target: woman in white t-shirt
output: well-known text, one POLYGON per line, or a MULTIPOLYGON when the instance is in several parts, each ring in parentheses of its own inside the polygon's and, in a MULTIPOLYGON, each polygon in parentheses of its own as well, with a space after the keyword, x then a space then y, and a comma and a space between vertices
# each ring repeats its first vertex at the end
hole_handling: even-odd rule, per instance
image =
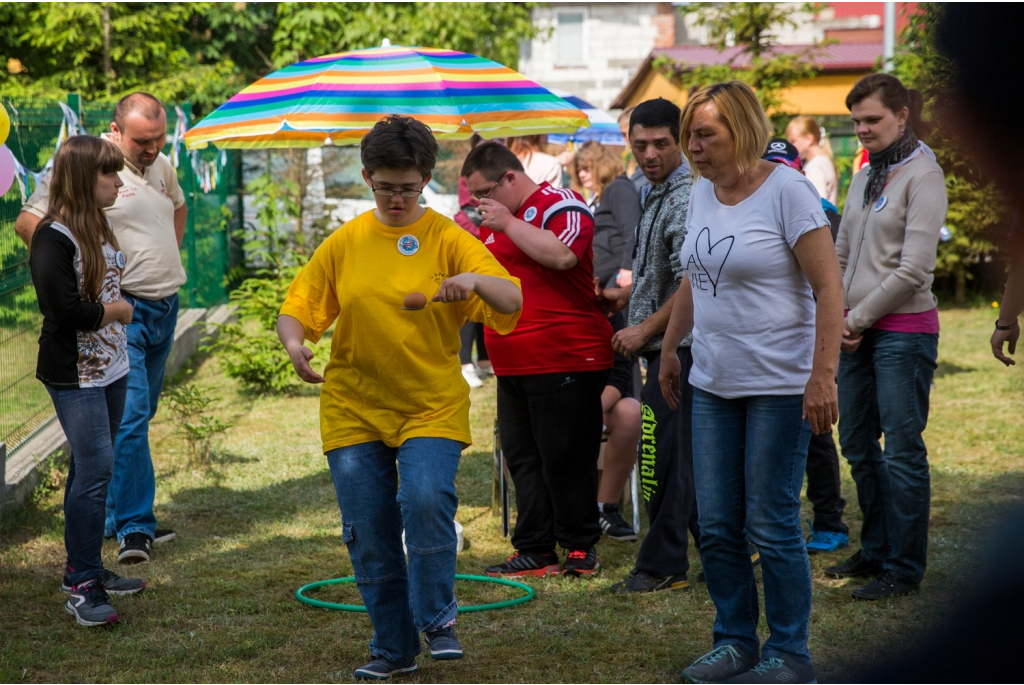
POLYGON ((821 197, 837 207, 838 193, 838 180, 833 158, 831 147, 827 140, 822 138, 822 129, 814 118, 807 116, 798 116, 791 120, 786 129, 786 138, 797 150, 803 162, 805 176, 816 188, 821 197))
MULTIPOLYGON (((687 236, 680 257, 686 275, 676 295, 663 349, 672 350, 692 327, 693 461, 701 534, 700 552, 709 592, 717 608, 712 650, 683 672, 693 682, 816 682, 807 643, 811 600, 810 568, 800 525, 800 494, 810 434, 830 431, 838 416, 835 377, 842 334, 842 280, 827 221, 814 188, 798 171, 759 159, 773 130, 751 87, 738 81, 711 86, 690 98, 680 124, 688 143, 684 150, 698 180, 694 183, 687 220, 687 236), (757 589, 745 535, 758 547, 762 565, 766 615, 771 634, 762 647, 759 643, 757 589)), ((670 407, 677 399, 680 367, 674 355, 663 356, 659 380, 670 407)))
POLYGON ((542 151, 546 148, 547 137, 543 135, 530 135, 532 136, 509 137, 506 143, 523 165, 527 176, 537 184, 545 182, 556 188, 563 188, 563 167, 557 158, 542 151))

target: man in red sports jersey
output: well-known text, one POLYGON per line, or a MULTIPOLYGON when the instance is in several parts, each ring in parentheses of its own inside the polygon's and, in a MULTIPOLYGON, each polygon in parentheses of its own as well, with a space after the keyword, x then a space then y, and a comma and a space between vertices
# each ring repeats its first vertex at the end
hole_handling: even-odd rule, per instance
POLYGON ((601 393, 613 361, 610 323, 594 301, 592 256, 593 218, 590 209, 577 192, 531 181, 517 157, 502 144, 486 143, 475 148, 466 159, 461 172, 471 193, 479 199, 483 218, 479 237, 502 265, 521 280, 525 303, 516 329, 505 337, 486 328, 485 340, 498 382, 498 425, 502 447, 515 486, 518 515, 512 541, 516 553, 505 562, 486 568, 489 576, 590 575, 599 568, 594 546, 601 536, 596 499, 598 482, 597 463, 602 429, 601 393), (568 551, 563 567, 555 548, 557 543, 568 551))

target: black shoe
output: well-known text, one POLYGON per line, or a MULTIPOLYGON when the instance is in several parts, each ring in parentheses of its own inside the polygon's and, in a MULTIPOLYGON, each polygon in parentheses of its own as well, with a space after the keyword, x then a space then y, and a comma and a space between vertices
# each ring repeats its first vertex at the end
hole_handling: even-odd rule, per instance
POLYGON ((396 663, 382 657, 374 657, 371 662, 355 670, 354 675, 355 679, 360 680, 376 680, 383 681, 388 680, 394 675, 406 674, 415 672, 418 668, 414 657, 402 663, 396 663))
MULTIPOLYGON (((757 548, 752 542, 748 542, 747 544, 752 566, 756 566, 760 564, 760 554, 757 548)), ((705 582, 705 572, 702 569, 697 575, 694 582, 705 582)))
POLYGON ((763 659, 755 666, 745 672, 732 677, 724 682, 740 684, 773 684, 784 683, 791 685, 802 683, 818 683, 812 664, 800 664, 777 657, 769 657, 763 659))
POLYGON ((463 658, 463 650, 452 626, 448 626, 434 631, 426 632, 425 635, 429 648, 431 657, 436 660, 451 660, 463 658))
POLYGON ((855 590, 851 594, 855 599, 872 601, 888 597, 902 596, 917 592, 920 588, 919 584, 900 577, 888 570, 884 570, 872 580, 865 585, 855 590))
POLYGON ((827 577, 839 579, 843 578, 862 577, 876 575, 883 571, 880 564, 864 558, 860 550, 843 563, 824 569, 824 573, 827 577))
POLYGON ((118 558, 119 563, 124 564, 144 563, 150 561, 150 551, 153 539, 144 533, 138 532, 128 534, 121 540, 120 547, 120 552, 118 558))
POLYGON ((587 576, 595 574, 599 570, 600 565, 597 559, 596 548, 592 547, 587 550, 570 550, 564 563, 563 568, 563 575, 570 576, 587 576))
POLYGON ((177 539, 176 538, 176 534, 174 530, 168 529, 156 529, 154 535, 152 542, 153 545, 157 545, 177 539))
MULTIPOLYGON (((143 590, 146 586, 146 581, 141 579, 133 578, 124 578, 110 571, 104 569, 99 579, 102 586, 107 593, 113 595, 129 595, 137 593, 143 590)), ((61 587, 61 592, 71 592, 73 588, 68 571, 66 570, 61 587)))
POLYGON ((624 519, 619 512, 618 504, 599 504, 599 520, 603 533, 612 539, 624 541, 637 541, 637 535, 633 528, 624 519))
POLYGON ((517 551, 503 563, 487 567, 486 574, 493 577, 524 577, 528 576, 541 577, 559 575, 563 572, 559 557, 555 551, 543 554, 529 552, 521 553, 517 551))
POLYGON ((634 568, 625 579, 612 585, 610 589, 613 594, 644 593, 666 590, 672 590, 689 589, 689 584, 686 573, 676 574, 665 578, 659 577, 634 568))

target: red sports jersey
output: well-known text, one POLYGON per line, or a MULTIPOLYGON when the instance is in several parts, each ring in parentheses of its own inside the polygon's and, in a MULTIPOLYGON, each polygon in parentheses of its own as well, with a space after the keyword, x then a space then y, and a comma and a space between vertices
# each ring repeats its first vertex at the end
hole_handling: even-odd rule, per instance
POLYGON ((594 226, 592 212, 580 195, 569 189, 557 189, 544 182, 523 204, 515 216, 535 227, 553 232, 578 257, 578 263, 569 270, 557 270, 541 265, 526 254, 506 235, 481 225, 480 237, 502 266, 521 281, 524 304, 518 324, 511 334, 503 336, 485 327, 485 343, 497 376, 510 376, 609 369, 613 365, 612 330, 605 314, 597 307, 592 283, 594 226))

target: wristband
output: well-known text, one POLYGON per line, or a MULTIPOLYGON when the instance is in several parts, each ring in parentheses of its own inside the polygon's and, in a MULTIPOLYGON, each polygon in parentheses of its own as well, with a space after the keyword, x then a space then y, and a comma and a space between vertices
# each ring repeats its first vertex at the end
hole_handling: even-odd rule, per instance
POLYGON ((995 322, 995 326, 996 330, 1003 331, 1007 331, 1012 330, 1018 327, 1018 322, 1016 319, 1011 325, 1005 326, 1000 326, 998 318, 995 322))

